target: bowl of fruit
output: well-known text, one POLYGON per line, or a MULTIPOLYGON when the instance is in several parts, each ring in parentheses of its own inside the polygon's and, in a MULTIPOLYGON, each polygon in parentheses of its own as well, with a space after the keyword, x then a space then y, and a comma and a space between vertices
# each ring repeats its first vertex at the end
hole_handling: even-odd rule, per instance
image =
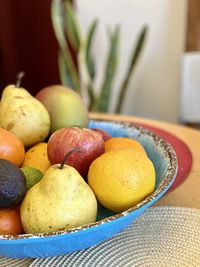
POLYGON ((102 120, 88 119, 87 110, 76 94, 72 94, 65 88, 46 88, 35 97, 31 96, 25 89, 14 86, 10 86, 3 92, 0 109, 0 218, 0 256, 15 258, 31 258, 55 256, 88 248, 116 235, 136 219, 142 212, 165 194, 172 184, 176 176, 178 167, 176 154, 171 145, 156 134, 147 129, 125 122, 118 122, 102 120), (65 97, 75 99, 70 109, 70 115, 62 110, 58 121, 55 116, 57 110, 59 110, 65 97), (76 118, 79 108, 82 112, 78 119, 76 118), (34 115, 36 109, 39 115, 34 115))

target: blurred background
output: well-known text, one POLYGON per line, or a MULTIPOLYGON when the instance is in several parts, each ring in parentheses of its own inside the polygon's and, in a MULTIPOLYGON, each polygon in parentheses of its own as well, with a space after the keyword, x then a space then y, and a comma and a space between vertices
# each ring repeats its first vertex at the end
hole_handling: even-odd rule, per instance
MULTIPOLYGON (((97 87, 102 78, 107 46, 106 40, 107 28, 117 24, 121 25, 122 38, 116 78, 113 87, 109 112, 113 111, 112 106, 116 103, 117 87, 125 71, 131 48, 144 24, 148 26, 148 33, 144 48, 128 88, 120 113, 125 114, 174 122, 196 125, 200 122, 200 57, 199 53, 200 47, 200 4, 198 0, 121 0, 77 0, 73 2, 78 16, 82 32, 86 31, 92 20, 97 18, 99 23, 94 42, 94 55, 97 68, 97 77, 95 83, 97 87)), ((36 1, 16 0, 0 0, 0 90, 2 91, 5 86, 16 82, 16 73, 22 70, 26 73, 22 85, 34 95, 43 87, 53 84, 61 83, 58 66, 58 45, 52 25, 51 12, 51 0, 36 1)))

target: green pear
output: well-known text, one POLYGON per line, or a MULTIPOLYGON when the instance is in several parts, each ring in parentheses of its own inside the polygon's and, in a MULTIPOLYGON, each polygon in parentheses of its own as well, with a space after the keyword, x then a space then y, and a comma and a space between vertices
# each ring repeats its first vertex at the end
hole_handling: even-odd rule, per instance
POLYGON ((48 112, 45 106, 28 92, 26 89, 18 87, 15 85, 8 85, 3 91, 1 100, 0 105, 0 127, 1 127, 11 132, 19 138, 21 139, 25 147, 28 147, 33 145, 44 140, 48 136, 50 129, 50 117, 48 112))
POLYGON ((40 181, 28 190, 21 204, 20 211, 22 224, 26 233, 39 233, 50 232, 69 229, 91 223, 96 220, 97 212, 97 200, 92 190, 80 175, 73 167, 66 165, 55 164, 48 169, 40 181))

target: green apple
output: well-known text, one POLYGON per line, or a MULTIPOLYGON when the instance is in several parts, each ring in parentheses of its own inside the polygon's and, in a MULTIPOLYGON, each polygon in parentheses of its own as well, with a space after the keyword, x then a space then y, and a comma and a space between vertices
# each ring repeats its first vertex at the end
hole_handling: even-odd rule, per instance
POLYGON ((65 127, 77 126, 82 127, 87 127, 88 123, 88 117, 89 119, 88 111, 87 107, 80 95, 71 89, 61 85, 52 85, 42 89, 37 93, 36 98, 44 104, 48 111, 50 115, 51 123, 51 134, 58 129, 65 127))

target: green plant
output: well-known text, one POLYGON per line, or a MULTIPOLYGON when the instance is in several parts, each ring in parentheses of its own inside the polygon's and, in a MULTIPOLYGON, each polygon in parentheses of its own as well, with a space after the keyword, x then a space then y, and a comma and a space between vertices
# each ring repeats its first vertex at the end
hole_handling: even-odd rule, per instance
MULTIPOLYGON (((85 88, 87 93, 88 101, 88 107, 90 111, 108 112, 113 84, 115 78, 118 62, 120 35, 120 26, 115 27, 114 31, 108 31, 109 45, 108 55, 106 59, 106 66, 104 72, 104 76, 101 87, 97 95, 94 85, 95 76, 96 72, 94 59, 91 50, 93 38, 99 21, 95 20, 90 24, 87 34, 83 35, 76 15, 73 6, 69 0, 52 0, 51 12, 53 28, 59 45, 59 50, 58 61, 61 83, 75 90, 80 94, 82 94, 81 88, 85 88)), ((144 45, 147 31, 147 27, 145 25, 137 38, 136 43, 131 52, 130 60, 127 71, 118 92, 117 103, 114 112, 116 113, 120 113, 128 85, 133 75, 134 70, 144 45)))

